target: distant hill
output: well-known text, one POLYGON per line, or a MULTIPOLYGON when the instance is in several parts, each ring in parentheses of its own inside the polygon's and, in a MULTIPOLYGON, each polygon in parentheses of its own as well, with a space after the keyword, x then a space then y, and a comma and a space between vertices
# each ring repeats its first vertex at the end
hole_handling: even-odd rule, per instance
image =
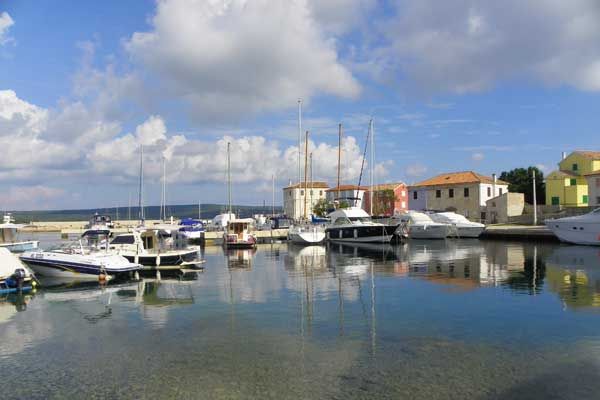
MULTIPOLYGON (((33 221, 43 221, 47 222, 60 221, 87 221, 95 213, 110 215, 112 219, 128 220, 129 212, 133 220, 138 219, 139 211, 139 207, 131 207, 130 211, 127 207, 114 208, 81 209, 75 210, 50 210, 28 211, 10 211, 17 223, 27 223, 33 221)), ((194 218, 198 218, 198 204, 194 205, 171 205, 167 206, 167 215, 172 216, 176 219, 189 217, 194 218)), ((246 206, 236 205, 232 207, 233 212, 239 217, 250 217, 255 214, 271 214, 272 210, 270 206, 263 207, 259 206, 246 206)), ((201 219, 211 219, 216 215, 226 211, 227 206, 216 204, 201 204, 201 219)), ((160 206, 148 206, 144 208, 145 210, 145 218, 151 220, 160 218, 160 206)), ((282 208, 276 206, 275 213, 282 213, 282 208)))

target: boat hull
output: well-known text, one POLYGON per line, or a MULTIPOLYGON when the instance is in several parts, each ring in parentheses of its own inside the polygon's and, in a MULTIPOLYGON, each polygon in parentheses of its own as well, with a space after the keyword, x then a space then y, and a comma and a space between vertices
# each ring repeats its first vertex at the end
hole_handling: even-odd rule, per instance
POLYGON ((445 239, 448 235, 448 227, 439 225, 430 226, 413 225, 408 227, 408 231, 407 236, 411 239, 432 239, 436 240, 445 239))
POLYGON ((318 244, 324 242, 326 235, 325 230, 316 226, 303 226, 301 227, 294 227, 290 228, 288 234, 288 238, 292 243, 302 245, 307 245, 318 244))
POLYGON ((452 230, 448 237, 467 238, 478 238, 483 232, 485 228, 483 227, 457 227, 452 229, 452 230))
POLYGON ((103 265, 99 263, 89 263, 60 259, 51 255, 43 254, 41 259, 39 252, 34 254, 21 256, 21 260, 27 264, 35 273, 44 276, 60 278, 70 278, 80 280, 92 279, 97 280, 100 274, 104 274, 110 276, 114 276, 131 273, 140 269, 139 265, 124 262, 118 265, 103 265))
POLYGON ((566 219, 564 220, 556 220, 546 221, 547 226, 561 241, 574 244, 589 245, 600 246, 600 224, 596 223, 589 223, 573 220, 566 219))
POLYGON ((391 242, 396 232, 397 226, 393 225, 368 225, 364 226, 358 226, 350 227, 346 226, 340 227, 328 227, 326 230, 326 235, 327 239, 333 242, 376 243, 387 243, 391 242))
POLYGON ((189 250, 187 251, 180 251, 169 254, 170 253, 158 254, 134 254, 136 253, 127 254, 121 253, 121 255, 131 262, 136 262, 144 266, 156 267, 163 266, 174 266, 197 259, 198 254, 196 250, 189 250))

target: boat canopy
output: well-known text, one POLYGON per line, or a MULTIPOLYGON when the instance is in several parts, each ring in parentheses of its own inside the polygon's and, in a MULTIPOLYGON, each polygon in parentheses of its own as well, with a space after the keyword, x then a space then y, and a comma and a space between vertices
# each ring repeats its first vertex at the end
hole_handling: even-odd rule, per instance
POLYGON ((201 221, 197 219, 189 218, 185 218, 181 220, 180 225, 185 226, 192 226, 203 225, 202 221, 201 221))

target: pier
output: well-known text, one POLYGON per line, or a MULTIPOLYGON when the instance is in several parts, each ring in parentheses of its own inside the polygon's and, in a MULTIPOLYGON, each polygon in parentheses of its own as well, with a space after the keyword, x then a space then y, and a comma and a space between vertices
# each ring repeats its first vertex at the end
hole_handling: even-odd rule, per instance
POLYGON ((559 242, 559 240, 550 229, 542 225, 535 226, 523 225, 491 225, 486 227, 480 238, 485 239, 513 240, 528 241, 538 241, 559 242))

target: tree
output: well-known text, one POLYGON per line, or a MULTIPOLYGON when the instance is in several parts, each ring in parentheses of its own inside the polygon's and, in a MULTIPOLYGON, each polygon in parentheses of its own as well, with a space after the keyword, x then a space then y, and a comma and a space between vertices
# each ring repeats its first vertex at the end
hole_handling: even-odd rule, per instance
POLYGON ((394 208, 395 203, 397 199, 393 190, 391 189, 380 190, 374 191, 373 196, 373 215, 380 215, 393 214, 394 208))
POLYGON ((331 203, 325 199, 321 199, 314 205, 313 209, 313 213, 317 216, 322 217, 324 217, 334 208, 332 203, 331 203))
POLYGON ((524 193, 526 203, 533 204, 533 180, 532 175, 535 170, 536 184, 536 194, 537 204, 545 204, 545 186, 543 173, 536 167, 529 166, 527 169, 523 168, 517 168, 507 172, 505 171, 500 174, 500 179, 509 183, 509 187, 508 188, 509 192, 517 192, 524 193))

